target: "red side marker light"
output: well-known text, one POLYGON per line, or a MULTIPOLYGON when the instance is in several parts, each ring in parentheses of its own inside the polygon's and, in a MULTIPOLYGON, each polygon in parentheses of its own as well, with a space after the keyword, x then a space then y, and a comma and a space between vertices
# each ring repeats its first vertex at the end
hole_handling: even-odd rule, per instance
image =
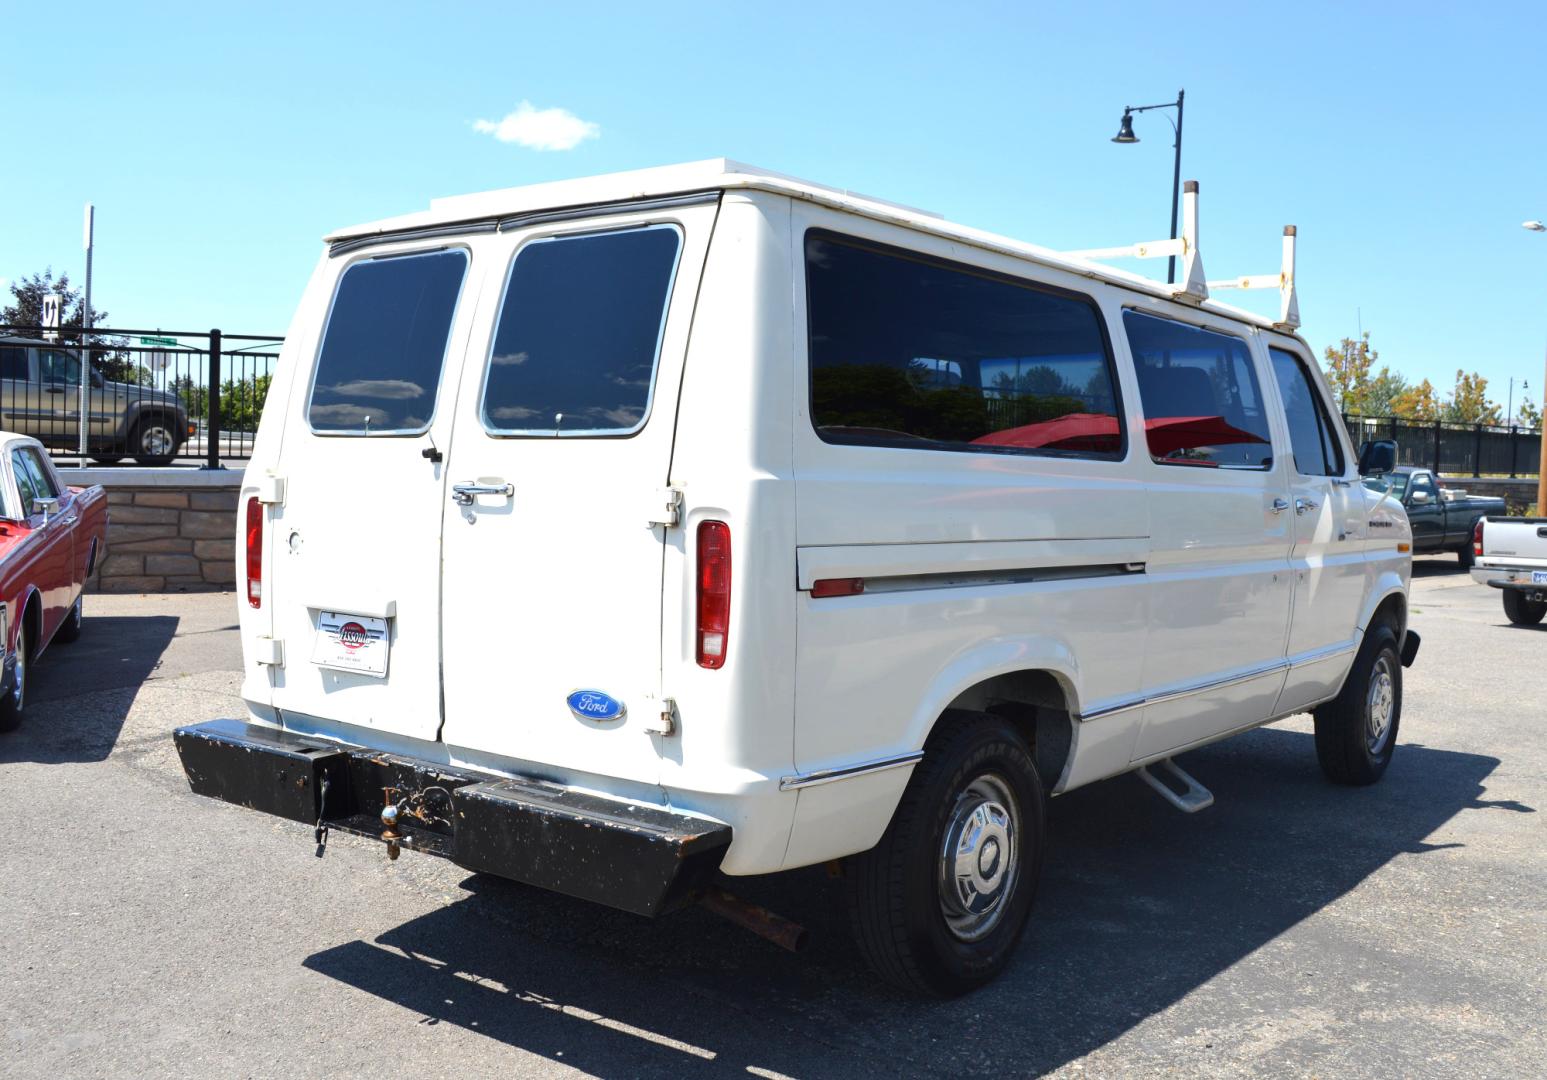
POLYGON ((814 582, 811 589, 811 597, 816 598, 856 595, 865 592, 865 580, 861 578, 840 578, 838 579, 822 579, 814 582))

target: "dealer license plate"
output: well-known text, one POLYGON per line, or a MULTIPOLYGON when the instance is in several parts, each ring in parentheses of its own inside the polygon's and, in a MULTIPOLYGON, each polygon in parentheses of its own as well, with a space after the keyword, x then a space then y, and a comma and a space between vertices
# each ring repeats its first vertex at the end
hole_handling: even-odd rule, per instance
POLYGON ((352 672, 378 678, 386 676, 389 648, 388 627, 385 619, 336 612, 322 611, 320 617, 311 661, 321 667, 352 672))
POLYGON ((1532 571, 1532 577, 1531 579, 1533 584, 1547 585, 1547 571, 1532 571))

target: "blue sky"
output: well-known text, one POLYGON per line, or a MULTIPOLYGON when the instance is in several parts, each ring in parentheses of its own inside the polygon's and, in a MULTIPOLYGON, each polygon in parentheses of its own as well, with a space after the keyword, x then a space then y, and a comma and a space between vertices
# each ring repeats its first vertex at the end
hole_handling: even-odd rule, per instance
POLYGON ((1449 391, 1457 366, 1481 371, 1502 403, 1509 376, 1528 379, 1539 403, 1547 335, 1547 236, 1524 231, 1521 220, 1547 216, 1544 35, 1539 5, 1342 4, 1254 5, 588 4, 311 4, 243 5, 70 5, 68 20, 38 4, 8 13, 0 125, 0 279, 52 267, 81 275, 81 205, 98 205, 95 295, 117 325, 282 333, 328 229, 423 207, 434 196, 723 155, 940 212, 950 218, 1057 248, 1104 246, 1163 236, 1169 225, 1171 130, 1160 112, 1138 117, 1139 146, 1112 145, 1121 107, 1187 97, 1183 175, 1202 181, 1202 249, 1210 278, 1276 269, 1281 225, 1299 225, 1302 331, 1317 349, 1365 326, 1384 363, 1449 391), (597 130, 570 150, 534 150, 476 129, 518 109, 564 109, 597 130))

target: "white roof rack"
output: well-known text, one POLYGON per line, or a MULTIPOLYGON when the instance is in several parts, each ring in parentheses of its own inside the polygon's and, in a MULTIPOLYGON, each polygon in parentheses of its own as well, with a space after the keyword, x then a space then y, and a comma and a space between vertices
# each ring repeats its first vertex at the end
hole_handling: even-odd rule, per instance
POLYGON ((1181 257, 1183 261, 1182 281, 1170 286, 1173 299, 1200 305, 1209 298, 1210 289, 1278 289, 1281 297, 1280 316, 1273 324, 1276 329, 1292 331, 1301 326, 1295 285, 1296 227, 1291 225, 1284 227, 1281 271, 1277 274, 1243 276, 1226 280, 1206 281, 1199 249, 1198 181, 1190 180, 1184 182, 1182 234, 1180 238, 1146 242, 1126 246, 1063 252, 1068 256, 1091 260, 1119 258, 1158 258, 1181 257))

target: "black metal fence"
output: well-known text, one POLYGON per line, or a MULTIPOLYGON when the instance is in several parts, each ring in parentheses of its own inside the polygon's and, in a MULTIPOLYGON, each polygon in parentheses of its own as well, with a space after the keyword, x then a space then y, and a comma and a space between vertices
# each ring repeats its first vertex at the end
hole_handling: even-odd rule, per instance
POLYGON ((1366 417, 1344 413, 1345 423, 1355 446, 1372 439, 1392 439, 1398 446, 1398 464, 1426 467, 1449 476, 1536 477, 1539 473, 1542 433, 1540 429, 1479 424, 1459 424, 1440 421, 1419 421, 1390 417, 1366 417))
POLYGON ((252 444, 282 339, 271 336, 225 334, 218 329, 198 333, 94 328, 83 344, 79 329, 0 325, 0 427, 40 439, 56 458, 81 460, 82 357, 87 355, 85 458, 91 464, 136 463, 146 465, 199 462, 212 469, 250 457, 252 444))

